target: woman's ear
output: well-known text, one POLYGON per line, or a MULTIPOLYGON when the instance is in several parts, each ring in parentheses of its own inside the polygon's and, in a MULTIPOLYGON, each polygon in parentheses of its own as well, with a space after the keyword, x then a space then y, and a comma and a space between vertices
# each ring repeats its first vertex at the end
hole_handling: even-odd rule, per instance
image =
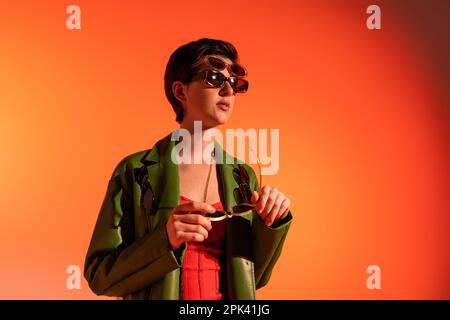
POLYGON ((186 96, 184 90, 185 90, 185 86, 182 82, 178 81, 175 81, 172 85, 172 91, 176 99, 180 101, 181 102, 186 102, 186 96))

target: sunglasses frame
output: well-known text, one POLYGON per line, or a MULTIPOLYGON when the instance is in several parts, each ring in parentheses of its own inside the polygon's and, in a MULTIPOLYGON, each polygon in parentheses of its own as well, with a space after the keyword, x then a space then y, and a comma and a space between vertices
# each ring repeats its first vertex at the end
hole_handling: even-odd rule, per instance
POLYGON ((230 212, 223 210, 217 210, 212 214, 207 215, 205 216, 208 220, 213 221, 219 221, 237 216, 242 216, 249 213, 253 210, 254 210, 256 206, 255 204, 247 203, 240 203, 232 208, 231 212, 230 212), (241 212, 236 212, 237 208, 241 206, 251 207, 241 212), (216 213, 220 213, 223 215, 216 217, 210 215, 218 214, 216 213))
POLYGON ((212 55, 207 55, 192 65, 190 66, 193 68, 197 68, 195 67, 199 66, 204 63, 208 66, 214 69, 219 70, 224 70, 225 68, 231 73, 229 74, 233 74, 237 77, 244 77, 248 75, 248 71, 247 70, 243 65, 236 63, 229 64, 223 60, 218 56, 212 55), (221 68, 217 68, 210 62, 210 58, 214 58, 221 61, 224 65, 224 67, 220 69, 221 68), (233 71, 231 67, 232 66, 234 65, 239 67, 244 71, 244 75, 239 75, 233 72, 233 71))
MULTIPOLYGON (((212 215, 219 213, 223 214, 217 217, 209 215, 204 216, 211 221, 219 221, 236 216, 242 216, 249 213, 256 208, 255 204, 250 203, 251 199, 249 199, 248 190, 250 190, 249 183, 249 177, 248 173, 244 167, 239 164, 238 163, 238 167, 233 169, 233 176, 235 180, 238 184, 237 192, 239 192, 241 197, 244 201, 232 207, 231 212, 223 210, 216 210, 212 215), (244 206, 248 207, 248 209, 241 212, 238 208, 244 206)), ((261 166, 260 162, 258 158, 251 147, 248 148, 253 154, 257 162, 259 177, 259 186, 261 189, 262 179, 261 166)))
POLYGON ((224 87, 226 82, 228 81, 233 89, 234 93, 246 93, 248 90, 249 82, 246 80, 239 77, 232 76, 228 77, 227 77, 222 73, 220 71, 212 70, 207 69, 197 73, 192 77, 192 80, 203 80, 205 84, 206 84, 210 87, 215 88, 222 88, 224 87), (220 74, 223 78, 224 79, 220 85, 215 85, 211 83, 207 80, 209 72, 215 74, 219 75, 220 74), (245 90, 241 91, 236 91, 236 85, 234 85, 231 81, 231 79, 236 79, 236 81, 240 80, 245 82, 245 90))

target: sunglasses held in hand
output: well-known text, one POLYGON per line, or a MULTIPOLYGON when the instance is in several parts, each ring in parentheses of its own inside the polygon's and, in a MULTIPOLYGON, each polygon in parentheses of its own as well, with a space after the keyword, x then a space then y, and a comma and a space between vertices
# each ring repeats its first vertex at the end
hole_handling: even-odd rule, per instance
MULTIPOLYGON (((216 210, 214 213, 206 215, 206 218, 212 221, 218 221, 235 216, 242 216, 249 213, 256 208, 256 204, 252 204, 251 201, 252 194, 249 183, 250 183, 250 179, 247 170, 242 166, 238 164, 238 167, 233 169, 233 176, 235 180, 238 184, 238 188, 235 189, 236 195, 238 197, 242 200, 240 203, 232 207, 231 212, 223 210, 216 210)), ((261 170, 259 160, 256 156, 258 166, 259 176, 259 186, 261 186, 262 181, 261 170)))
POLYGON ((233 206, 232 211, 228 212, 224 210, 216 210, 214 213, 206 215, 206 218, 211 221, 220 221, 227 218, 231 218, 234 216, 241 216, 247 214, 253 210, 254 210, 256 206, 255 204, 247 203, 240 203, 239 205, 233 206))

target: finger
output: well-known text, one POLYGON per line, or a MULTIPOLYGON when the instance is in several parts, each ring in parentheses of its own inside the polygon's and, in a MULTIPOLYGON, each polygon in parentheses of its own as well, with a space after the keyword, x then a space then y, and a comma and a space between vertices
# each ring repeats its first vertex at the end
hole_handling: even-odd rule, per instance
POLYGON ((173 212, 179 214, 193 212, 207 213, 211 213, 215 211, 214 207, 206 203, 202 202, 193 201, 188 203, 182 204, 174 208, 173 212))
POLYGON ((259 195, 258 192, 254 191, 253 190, 252 195, 251 201, 253 204, 257 203, 258 199, 259 199, 259 195))
POLYGON ((179 214, 174 217, 175 220, 180 221, 184 223, 187 223, 195 225, 200 225, 206 229, 208 231, 212 229, 211 221, 204 216, 205 215, 194 213, 191 213, 187 214, 179 214))
POLYGON ((203 235, 204 239, 208 239, 208 230, 202 226, 198 224, 196 224, 184 223, 180 221, 176 221, 175 223, 174 221, 174 226, 177 231, 196 233, 203 235))
POLYGON ((281 212, 279 219, 283 219, 284 218, 288 215, 290 208, 290 199, 288 198, 286 198, 284 199, 279 211, 281 212))
POLYGON ((272 188, 269 195, 267 199, 267 201, 262 213, 262 218, 263 216, 265 220, 267 218, 269 213, 274 205, 276 200, 276 198, 279 192, 277 188, 273 187, 275 188, 272 188))
POLYGON ((261 214, 263 210, 264 209, 271 190, 269 186, 265 185, 267 186, 262 187, 262 188, 260 191, 260 196, 256 209, 259 214, 261 214))
POLYGON ((198 233, 192 232, 177 231, 176 235, 177 239, 177 240, 185 242, 186 241, 192 241, 199 242, 203 242, 205 239, 203 235, 198 233))
POLYGON ((276 199, 274 204, 272 208, 268 214, 265 220, 266 221, 266 225, 272 225, 275 220, 277 220, 282 212, 280 212, 280 208, 285 198, 284 194, 281 192, 279 192, 276 199))

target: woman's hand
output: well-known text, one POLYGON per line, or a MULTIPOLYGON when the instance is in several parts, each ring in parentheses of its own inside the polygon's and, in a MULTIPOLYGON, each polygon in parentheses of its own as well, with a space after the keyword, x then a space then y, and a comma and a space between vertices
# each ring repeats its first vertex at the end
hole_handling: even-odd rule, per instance
POLYGON ((208 238, 208 232, 212 228, 211 223, 212 222, 203 216, 207 213, 211 213, 215 212, 215 208, 205 203, 195 201, 190 203, 182 204, 174 208, 166 224, 166 228, 168 239, 173 250, 175 250, 179 248, 184 241, 194 241, 201 242, 208 238))
POLYGON ((290 199, 286 197, 283 193, 279 191, 276 187, 272 187, 265 185, 259 191, 259 193, 253 190, 251 202, 256 204, 256 210, 261 217, 265 222, 266 226, 271 226, 273 223, 277 222, 287 216, 290 206, 290 199))

